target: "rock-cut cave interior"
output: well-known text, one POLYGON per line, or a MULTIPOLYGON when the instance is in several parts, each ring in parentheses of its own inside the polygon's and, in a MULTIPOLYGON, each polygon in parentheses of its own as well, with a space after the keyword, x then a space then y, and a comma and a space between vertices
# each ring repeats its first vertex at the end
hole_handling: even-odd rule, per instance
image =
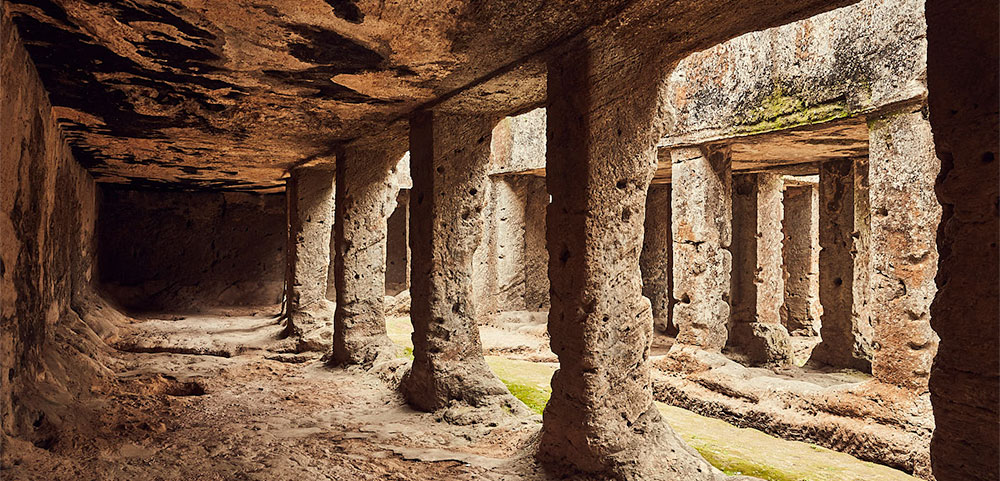
POLYGON ((1000 477, 1000 296, 998 292, 998 84, 998 2, 979 0, 0 0, 0 255, 0 478, 5 480, 907 481, 998 481, 1000 477))

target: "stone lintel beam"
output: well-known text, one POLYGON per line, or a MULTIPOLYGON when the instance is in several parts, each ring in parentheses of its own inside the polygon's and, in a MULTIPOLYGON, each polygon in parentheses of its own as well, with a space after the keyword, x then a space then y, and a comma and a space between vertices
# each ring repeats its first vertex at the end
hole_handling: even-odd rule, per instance
POLYGON ((473 285, 473 256, 483 234, 492 128, 496 120, 489 117, 422 110, 412 116, 410 122, 410 156, 413 187, 410 193, 411 311, 414 362, 403 378, 401 388, 408 402, 417 409, 435 411, 457 403, 504 413, 508 410, 527 410, 489 369, 483 356, 477 322, 477 308, 473 285))
POLYGON ((868 159, 838 159, 823 163, 820 168, 819 181, 820 222, 819 233, 820 250, 819 294, 823 312, 821 319, 821 341, 813 351, 810 362, 842 368, 851 368, 870 373, 872 353, 872 329, 868 309, 870 256, 869 241, 870 233, 868 191, 868 159))
POLYGON ((784 274, 784 301, 781 311, 782 323, 792 335, 815 336, 819 334, 818 261, 819 254, 818 241, 818 190, 815 185, 790 185, 786 179, 783 203, 784 207, 784 218, 782 228, 784 237, 782 251, 784 274))
POLYGON ((557 477, 586 473, 587 479, 712 479, 711 467, 673 433, 653 403, 649 354, 653 326, 649 301, 643 297, 639 258, 642 245, 646 192, 656 168, 655 144, 660 124, 659 72, 643 59, 621 63, 618 55, 631 44, 607 48, 612 39, 579 41, 574 50, 553 58, 548 65, 547 144, 547 188, 552 197, 547 216, 550 289, 551 295, 548 328, 552 349, 561 363, 551 382, 552 394, 544 412, 538 455, 543 464, 557 477))
POLYGON ((926 110, 906 111, 869 120, 870 140, 869 168, 871 217, 871 296, 870 309, 874 330, 874 355, 871 374, 878 380, 921 392, 926 392, 932 361, 937 349, 938 339, 930 324, 930 305, 937 291, 935 280, 938 258, 936 239, 937 227, 941 217, 941 207, 934 193, 935 180, 940 170, 940 162, 935 153, 930 124, 926 117, 926 110))
POLYGON ((671 184, 652 184, 648 189, 646 203, 646 211, 642 251, 640 257, 640 267, 642 274, 643 295, 650 300, 654 325, 655 329, 661 332, 673 334, 677 332, 671 320, 671 310, 673 305, 671 291, 672 277, 672 255, 673 247, 671 239, 671 184))
POLYGON ((730 299, 732 255, 729 249, 731 242, 732 192, 731 158, 727 149, 712 149, 696 147, 671 149, 672 177, 673 320, 678 329, 677 346, 694 346, 709 351, 720 352, 726 344, 728 336, 727 325, 730 318, 730 299))
POLYGON ((287 315, 285 335, 297 340, 297 350, 324 350, 329 348, 331 340, 330 326, 333 320, 333 305, 326 297, 330 252, 330 242, 334 216, 334 171, 327 169, 309 167, 292 170, 286 186, 286 197, 288 205, 288 232, 286 282, 286 301, 287 315))
POLYGON ((393 346, 386 334, 384 298, 385 292, 387 220, 394 210, 399 189, 397 178, 397 164, 407 148, 404 142, 391 142, 374 145, 346 146, 338 152, 336 170, 336 219, 334 231, 336 305, 334 321, 333 348, 333 362, 340 364, 355 364, 370 365, 381 354, 393 351, 393 346))
POLYGON ((783 300, 782 242, 781 225, 783 214, 782 180, 775 174, 756 173, 734 176, 733 185, 732 269, 731 322, 730 335, 727 344, 733 351, 742 355, 752 364, 776 364, 787 365, 791 363, 792 353, 787 331, 780 323, 780 310, 783 300))

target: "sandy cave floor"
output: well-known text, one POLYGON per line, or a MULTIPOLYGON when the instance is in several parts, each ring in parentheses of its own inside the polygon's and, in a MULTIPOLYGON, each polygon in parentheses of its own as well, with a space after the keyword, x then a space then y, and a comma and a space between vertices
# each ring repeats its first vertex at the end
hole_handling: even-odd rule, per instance
MULTIPOLYGON (((434 415, 412 411, 391 387, 406 366, 410 327, 407 317, 389 319, 389 335, 401 346, 399 362, 386 364, 370 372, 328 368, 317 354, 283 354, 269 349, 280 328, 271 316, 169 316, 138 321, 120 344, 111 366, 118 380, 94 401, 99 418, 73 435, 55 442, 49 450, 28 447, 2 479, 63 479, 432 480, 484 480, 543 479, 538 469, 526 455, 541 419, 509 419, 495 426, 456 426, 441 422, 434 415)), ((730 473, 740 472, 777 480, 915 480, 904 473, 809 444, 778 439, 752 429, 742 429, 674 407, 661 405, 661 411, 678 433, 717 466, 730 473)), ((535 324, 506 329, 485 325, 481 332, 490 365, 512 391, 537 410, 544 405, 552 372, 557 366, 535 324)))

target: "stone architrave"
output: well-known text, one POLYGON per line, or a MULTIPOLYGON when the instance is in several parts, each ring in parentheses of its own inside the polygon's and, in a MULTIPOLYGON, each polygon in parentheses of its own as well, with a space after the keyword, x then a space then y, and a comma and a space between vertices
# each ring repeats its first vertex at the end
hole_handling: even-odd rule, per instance
POLYGON ((782 182, 780 176, 773 174, 756 173, 733 176, 733 223, 731 252, 733 256, 730 335, 727 344, 733 351, 742 354, 751 364, 790 364, 792 360, 791 346, 787 331, 781 324, 779 311, 783 302, 784 290, 782 263, 782 182))
POLYGON ((330 257, 331 232, 334 218, 334 172, 328 169, 312 168, 300 168, 292 171, 286 187, 286 197, 288 205, 288 238, 286 267, 286 322, 284 335, 295 340, 299 351, 328 349, 331 341, 334 306, 326 297, 330 257))
POLYGON ((673 321, 678 330, 676 345, 697 347, 708 351, 719 352, 725 347, 728 337, 727 323, 730 318, 730 304, 732 256, 729 249, 732 238, 732 187, 731 160, 728 150, 686 147, 671 149, 672 173, 672 193, 673 293, 673 321))
POLYGON ((376 146, 366 145, 345 147, 338 153, 336 175, 335 269, 336 306, 333 341, 333 362, 341 364, 371 365, 380 354, 394 352, 393 346, 386 334, 385 319, 386 254, 387 220, 395 208, 399 189, 396 166, 405 151, 405 146, 394 146, 390 141, 376 146))
POLYGON ((937 350, 938 338, 930 326, 930 306, 937 291, 935 280, 938 258, 936 242, 937 228, 941 218, 941 208, 934 191, 935 180, 940 170, 940 162, 935 154, 931 128, 924 111, 917 110, 887 115, 869 121, 869 167, 871 218, 871 294, 870 311, 874 329, 874 354, 871 373, 878 380, 921 392, 926 392, 932 361, 937 350))

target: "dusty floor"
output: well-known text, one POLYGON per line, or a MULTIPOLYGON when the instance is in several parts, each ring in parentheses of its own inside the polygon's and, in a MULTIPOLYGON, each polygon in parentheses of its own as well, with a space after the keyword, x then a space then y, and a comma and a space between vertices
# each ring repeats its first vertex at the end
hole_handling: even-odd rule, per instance
MULTIPOLYGON (((103 400, 83 408, 98 413, 91 426, 53 441, 48 450, 24 445, 3 474, 3 479, 326 480, 479 480, 540 479, 539 469, 526 456, 541 419, 504 419, 494 426, 453 426, 409 409, 390 387, 405 366, 409 326, 406 317, 389 321, 390 335, 401 344, 401 359, 378 366, 371 372, 327 368, 317 355, 280 354, 267 349, 279 328, 271 317, 260 314, 253 316, 180 316, 134 323, 134 335, 124 338, 112 366, 118 381, 101 392, 103 400)), ((783 440, 665 405, 660 408, 679 434, 722 469, 778 480, 913 480, 905 474, 815 446, 783 440)), ((482 330, 490 365, 517 395, 538 410, 548 398, 548 380, 556 367, 535 350, 539 363, 491 354, 529 351, 517 342, 540 338, 533 333, 493 327, 482 330)))

